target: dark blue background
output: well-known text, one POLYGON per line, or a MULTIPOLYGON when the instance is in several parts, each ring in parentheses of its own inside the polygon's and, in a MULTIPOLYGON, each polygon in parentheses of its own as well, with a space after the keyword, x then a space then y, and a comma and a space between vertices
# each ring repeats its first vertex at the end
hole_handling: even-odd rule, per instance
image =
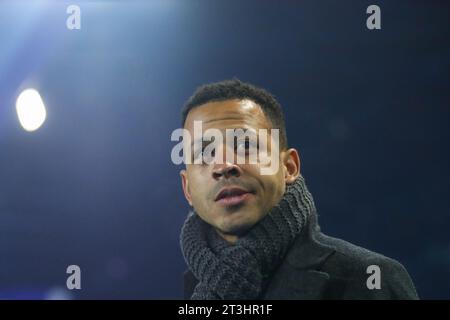
POLYGON ((316 201, 323 231, 399 260, 408 269, 422 298, 450 298, 449 122, 450 118, 449 62, 450 50, 448 1, 197 1, 71 1, 5 1, 0 3, 0 298, 42 298, 66 296, 70 298, 181 298, 184 263, 179 246, 179 232, 188 208, 183 196, 178 171, 181 167, 172 164, 170 134, 180 124, 179 109, 198 85, 233 77, 259 85, 274 93, 285 110, 289 143, 300 150, 303 174, 316 201), (15 110, 15 101, 19 92, 28 86, 38 89, 46 105, 48 116, 42 128, 32 133, 22 131, 15 110), (69 264, 78 264, 82 271, 82 290, 69 292, 65 289, 66 269, 69 264), (382 30, 370 31, 366 28, 366 9, 371 3, 381 6, 382 30), (81 7, 81 30, 66 29, 66 7, 73 2, 81 7))

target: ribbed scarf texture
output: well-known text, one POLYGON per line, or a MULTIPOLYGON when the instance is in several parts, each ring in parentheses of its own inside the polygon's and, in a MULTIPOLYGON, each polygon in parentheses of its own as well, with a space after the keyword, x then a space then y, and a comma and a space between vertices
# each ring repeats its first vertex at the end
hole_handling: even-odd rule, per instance
POLYGON ((262 219, 249 230, 244 236, 239 238, 235 244, 230 244, 223 240, 211 226, 202 220, 194 210, 190 211, 182 228, 180 240, 182 252, 189 268, 199 281, 190 299, 200 300, 231 299, 260 299, 267 279, 282 261, 294 240, 304 228, 308 220, 316 211, 312 196, 308 190, 303 177, 299 175, 294 184, 287 185, 285 193, 279 203, 262 219))

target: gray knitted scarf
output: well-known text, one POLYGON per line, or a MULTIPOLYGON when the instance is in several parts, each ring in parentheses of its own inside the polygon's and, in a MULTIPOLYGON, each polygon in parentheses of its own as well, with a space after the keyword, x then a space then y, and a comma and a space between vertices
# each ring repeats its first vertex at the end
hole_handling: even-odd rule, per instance
POLYGON ((199 281, 190 299, 260 299, 268 278, 281 262, 295 239, 301 232, 307 223, 308 219, 315 215, 315 208, 313 199, 306 186, 304 179, 301 175, 292 185, 287 185, 285 193, 279 203, 262 219, 234 244, 230 244, 221 238, 213 228, 201 219, 195 211, 191 210, 182 228, 180 241, 183 254, 189 268, 199 281))

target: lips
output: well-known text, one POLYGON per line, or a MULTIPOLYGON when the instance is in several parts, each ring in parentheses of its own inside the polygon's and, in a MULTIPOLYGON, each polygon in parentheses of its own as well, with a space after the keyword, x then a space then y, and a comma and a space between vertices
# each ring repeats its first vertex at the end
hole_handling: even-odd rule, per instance
POLYGON ((253 193, 244 189, 235 187, 228 187, 230 188, 225 188, 221 189, 217 195, 216 194, 215 201, 222 205, 228 206, 233 205, 237 205, 242 203, 248 199, 253 193))

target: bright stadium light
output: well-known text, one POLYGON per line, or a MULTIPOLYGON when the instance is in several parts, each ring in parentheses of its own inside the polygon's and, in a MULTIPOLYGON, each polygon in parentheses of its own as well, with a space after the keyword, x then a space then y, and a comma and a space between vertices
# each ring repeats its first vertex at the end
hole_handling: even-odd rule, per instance
POLYGON ((44 122, 46 118, 46 110, 42 99, 38 91, 34 89, 27 89, 22 91, 18 97, 16 103, 16 109, 19 121, 22 127, 27 131, 34 131, 38 129, 44 122))

